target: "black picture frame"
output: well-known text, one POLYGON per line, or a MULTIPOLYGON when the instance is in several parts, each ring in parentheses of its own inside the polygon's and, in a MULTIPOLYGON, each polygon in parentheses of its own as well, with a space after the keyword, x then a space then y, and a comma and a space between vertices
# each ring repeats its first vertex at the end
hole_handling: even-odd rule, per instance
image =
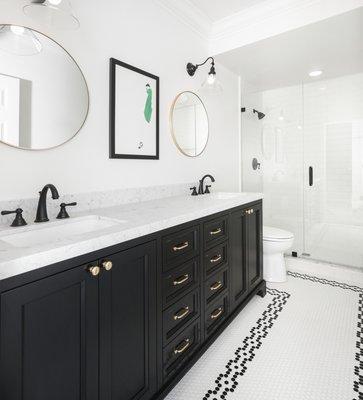
POLYGON ((160 78, 157 76, 126 63, 125 63, 114 58, 110 58, 110 109, 109 116, 110 120, 109 133, 109 159, 140 159, 159 160, 159 100, 160 82, 160 78), (124 154, 116 153, 115 143, 116 143, 116 92, 116 67, 121 67, 155 80, 156 91, 155 102, 156 108, 155 113, 156 133, 155 131, 156 149, 156 155, 124 154))

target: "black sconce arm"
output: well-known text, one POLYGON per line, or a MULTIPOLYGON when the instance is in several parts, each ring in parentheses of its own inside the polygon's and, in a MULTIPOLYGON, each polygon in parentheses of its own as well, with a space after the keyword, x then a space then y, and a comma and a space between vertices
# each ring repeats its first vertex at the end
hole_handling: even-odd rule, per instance
POLYGON ((194 76, 194 75, 196 71, 199 67, 205 65, 210 59, 211 61, 211 65, 212 65, 210 73, 215 74, 215 69, 214 64, 215 66, 215 61, 213 57, 208 57, 204 62, 200 64, 196 64, 188 63, 187 66, 187 71, 190 76, 194 76))

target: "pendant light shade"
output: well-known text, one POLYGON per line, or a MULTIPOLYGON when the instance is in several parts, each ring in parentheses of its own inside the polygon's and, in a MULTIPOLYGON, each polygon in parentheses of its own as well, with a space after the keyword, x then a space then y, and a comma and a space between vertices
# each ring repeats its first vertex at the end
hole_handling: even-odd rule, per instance
POLYGON ((28 16, 37 22, 47 26, 46 27, 64 30, 75 30, 79 28, 80 24, 73 12, 70 2, 67 0, 31 0, 29 4, 25 5, 23 9, 24 14, 28 16))
POLYGON ((30 56, 38 54, 42 51, 42 45, 40 41, 36 36, 33 31, 24 27, 20 26, 12 25, 0 25, 0 51, 4 51, 11 54, 15 55, 26 56, 30 56))
POLYGON ((223 92, 223 88, 222 85, 217 78, 215 66, 215 62, 213 57, 208 57, 204 62, 200 64, 196 64, 188 63, 187 66, 187 72, 190 76, 194 76, 198 68, 206 64, 210 59, 211 63, 211 67, 206 79, 203 83, 201 89, 202 92, 217 94, 223 92))
POLYGON ((221 83, 220 82, 217 78, 215 74, 209 74, 205 81, 203 83, 201 89, 203 92, 214 93, 216 94, 221 93, 223 92, 223 88, 221 83))

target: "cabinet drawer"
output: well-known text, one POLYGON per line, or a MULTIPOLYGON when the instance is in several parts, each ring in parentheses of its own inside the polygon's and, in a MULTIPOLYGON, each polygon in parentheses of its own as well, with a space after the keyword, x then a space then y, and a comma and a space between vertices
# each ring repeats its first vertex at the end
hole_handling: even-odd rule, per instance
POLYGON ((171 339, 181 331, 192 319, 200 315, 199 299, 200 295, 199 290, 190 293, 185 296, 180 300, 171 306, 163 312, 163 340, 164 346, 171 339))
POLYGON ((204 237, 204 242, 206 247, 208 248, 228 238, 228 216, 224 216, 204 223, 204 229, 203 227, 204 237))
POLYGON ((164 237, 162 241, 163 265, 163 270, 167 271, 180 264, 198 255, 199 249, 199 230, 198 226, 194 226, 178 232, 174 234, 164 237))
POLYGON ((206 311, 205 316, 205 328, 206 336, 208 336, 224 321, 228 314, 228 295, 225 295, 215 301, 210 305, 206 311))
POLYGON ((163 363, 164 367, 163 369, 164 381, 168 378, 179 369, 184 362, 192 355, 198 346, 200 342, 200 326, 199 319, 189 326, 163 350, 163 363))
POLYGON ((200 269, 200 262, 198 257, 170 271, 164 275, 163 280, 163 304, 164 308, 175 302, 187 292, 197 287, 199 283, 200 269))
POLYGON ((219 270, 228 263, 228 242, 217 246, 216 246, 204 253, 204 266, 205 276, 207 277, 219 270))
POLYGON ((206 305, 210 303, 216 298, 224 291, 227 290, 228 286, 228 269, 225 269, 213 275, 209 278, 207 280, 205 283, 205 297, 206 305))

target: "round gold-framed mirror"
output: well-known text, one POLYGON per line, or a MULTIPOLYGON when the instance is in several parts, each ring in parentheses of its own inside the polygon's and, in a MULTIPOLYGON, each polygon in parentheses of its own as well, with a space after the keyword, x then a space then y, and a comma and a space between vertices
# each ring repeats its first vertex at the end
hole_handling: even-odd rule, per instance
POLYGON ((199 96, 193 92, 189 91, 184 91, 177 95, 171 107, 170 116, 170 122, 172 135, 174 143, 181 153, 189 157, 196 157, 200 155, 205 151, 209 138, 209 120, 206 108, 203 102, 199 96))
POLYGON ((89 109, 89 92, 86 80, 80 68, 72 56, 57 42, 41 32, 25 26, 5 24, 0 24, 0 141, 13 147, 29 150, 43 150, 57 147, 69 141, 78 133, 85 123, 89 109))

